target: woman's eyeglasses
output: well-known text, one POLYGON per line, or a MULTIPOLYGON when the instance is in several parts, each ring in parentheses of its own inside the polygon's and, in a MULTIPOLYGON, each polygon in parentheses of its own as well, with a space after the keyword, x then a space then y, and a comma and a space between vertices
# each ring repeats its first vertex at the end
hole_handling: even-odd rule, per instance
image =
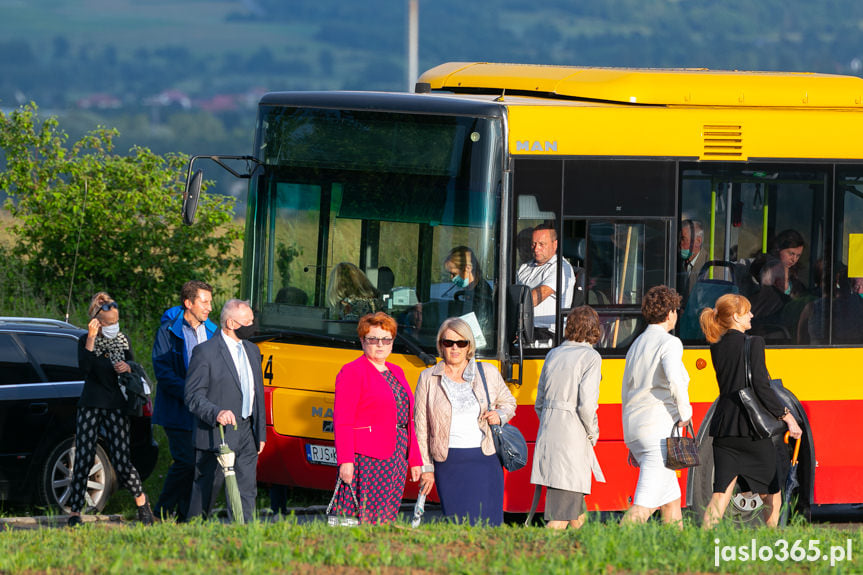
POLYGON ((389 345, 393 343, 393 338, 364 337, 364 341, 370 345, 389 345))
POLYGON ((441 339, 440 342, 441 345, 446 348, 449 348, 455 345, 459 348, 466 348, 469 344, 469 340, 459 340, 441 339))
POLYGON ((104 303, 99 306, 98 307, 93 317, 98 316, 101 311, 108 311, 113 308, 118 310, 118 303, 111 301, 113 302, 104 303))

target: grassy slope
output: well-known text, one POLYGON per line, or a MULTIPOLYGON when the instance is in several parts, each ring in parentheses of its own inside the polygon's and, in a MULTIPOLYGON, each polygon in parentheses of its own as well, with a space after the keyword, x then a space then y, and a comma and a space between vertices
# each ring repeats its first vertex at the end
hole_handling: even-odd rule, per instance
POLYGON ((55 36, 66 36, 75 44, 85 41, 97 46, 113 44, 120 54, 131 54, 140 47, 156 48, 167 45, 184 46, 197 53, 217 53, 228 50, 249 53, 255 51, 263 42, 272 46, 302 45, 315 30, 307 27, 262 23, 247 24, 226 21, 227 14, 244 12, 239 2, 211 0, 192 1, 150 0, 81 0, 71 3, 60 0, 42 0, 38 2, 0 2, 0 38, 25 38, 50 42, 55 36))
POLYGON ((345 78, 357 77, 365 65, 350 47, 324 44, 314 38, 321 25, 309 21, 283 22, 258 21, 248 22, 226 18, 233 14, 244 14, 243 4, 236 0, 82 0, 72 3, 56 0, 41 0, 37 2, 18 2, 11 0, 0 0, 0 40, 26 39, 32 45, 42 46, 42 56, 47 60, 52 52, 54 40, 60 36, 69 41, 70 53, 77 54, 79 48, 91 53, 101 52, 106 46, 113 46, 120 60, 132 58, 141 49, 152 51, 167 48, 187 48, 194 59, 207 58, 212 70, 204 73, 197 68, 189 70, 188 78, 174 87, 194 93, 205 85, 204 93, 238 90, 237 86, 253 87, 262 86, 271 90, 299 89, 312 90, 330 90, 344 87, 345 78), (229 52, 246 59, 266 46, 275 57, 306 61, 315 68, 323 51, 333 60, 332 73, 325 77, 313 71, 311 77, 291 77, 277 70, 266 73, 250 72, 237 62, 229 73, 221 71, 222 57, 229 52), (227 81, 232 89, 221 86, 227 81))

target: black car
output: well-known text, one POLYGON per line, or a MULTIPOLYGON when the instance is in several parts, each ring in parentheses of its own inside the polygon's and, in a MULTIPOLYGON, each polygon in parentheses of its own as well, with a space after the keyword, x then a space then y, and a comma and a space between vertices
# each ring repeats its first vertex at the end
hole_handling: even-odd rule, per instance
MULTIPOLYGON (((65 322, 49 319, 0 317, 0 500, 34 503, 66 509, 71 486, 76 420, 76 406, 84 384, 84 379, 78 365, 78 338, 87 331, 65 322)), ((131 417, 131 458, 143 481, 153 472, 158 456, 158 446, 152 437, 151 407, 148 401, 142 417, 131 417)), ((115 473, 104 448, 99 445, 90 473, 87 492, 87 505, 101 511, 117 485, 115 473)))

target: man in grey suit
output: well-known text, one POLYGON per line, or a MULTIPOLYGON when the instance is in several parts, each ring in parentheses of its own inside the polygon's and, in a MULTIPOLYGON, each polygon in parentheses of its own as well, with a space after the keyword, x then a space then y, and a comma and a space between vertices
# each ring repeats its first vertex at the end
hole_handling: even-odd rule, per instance
POLYGON ((194 348, 186 380, 185 401, 196 420, 195 438, 196 466, 188 516, 209 515, 217 495, 223 487, 224 477, 216 458, 221 440, 219 425, 225 426, 225 441, 236 454, 235 471, 242 500, 244 521, 253 520, 257 490, 256 477, 257 459, 265 444, 264 395, 261 365, 262 357, 258 347, 246 339, 254 333, 254 313, 247 302, 233 298, 225 304, 221 313, 221 332, 194 348))

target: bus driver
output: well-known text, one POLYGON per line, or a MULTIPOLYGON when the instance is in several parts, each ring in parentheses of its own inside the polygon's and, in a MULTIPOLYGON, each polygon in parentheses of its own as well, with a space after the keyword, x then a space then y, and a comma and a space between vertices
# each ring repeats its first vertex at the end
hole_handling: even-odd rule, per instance
MULTIPOLYGON (((556 230, 550 224, 541 224, 533 230, 531 245, 534 259, 521 265, 517 273, 517 282, 530 287, 534 309, 534 339, 539 342, 551 340, 555 331, 555 318, 557 311, 557 250, 558 242, 556 230)), ((563 298, 560 304, 561 309, 570 307, 574 288, 574 275, 572 267, 567 260, 563 259, 563 269, 562 280, 563 298)))

